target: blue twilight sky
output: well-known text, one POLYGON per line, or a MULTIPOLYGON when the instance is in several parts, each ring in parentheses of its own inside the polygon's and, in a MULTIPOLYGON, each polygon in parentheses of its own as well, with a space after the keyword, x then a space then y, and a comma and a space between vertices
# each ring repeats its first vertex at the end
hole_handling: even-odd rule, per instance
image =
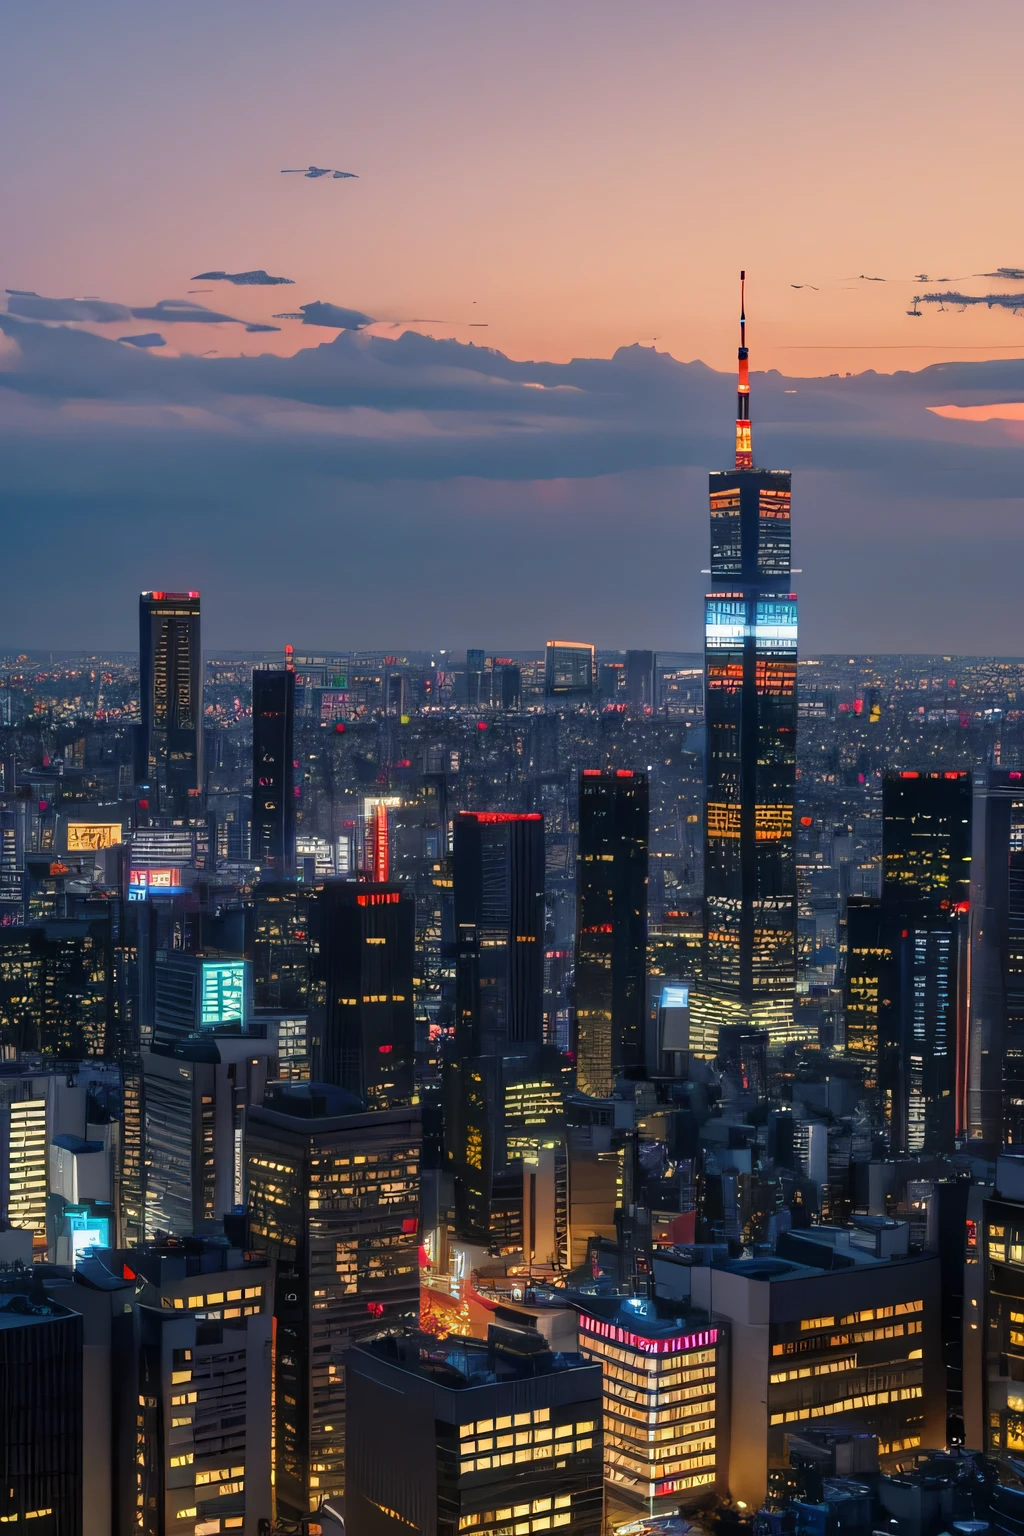
POLYGON ((742 12, 704 0, 386 3, 175 0, 174 6, 57 0, 6 16, 0 126, 0 509, 10 573, 0 614, 0 646, 132 646, 139 587, 200 587, 208 646, 539 645, 555 632, 611 644, 696 648, 707 551, 706 470, 730 462, 737 268, 749 268, 754 419, 757 460, 792 469, 803 649, 1024 653, 1021 617, 1024 320, 1011 307, 1024 279, 989 274, 1024 265, 1024 212, 1006 147, 1021 140, 1019 11, 1009 3, 865 3, 845 8, 788 0, 742 12), (355 173, 350 179, 279 174, 308 164, 355 173), (288 282, 229 281, 256 271, 288 282))

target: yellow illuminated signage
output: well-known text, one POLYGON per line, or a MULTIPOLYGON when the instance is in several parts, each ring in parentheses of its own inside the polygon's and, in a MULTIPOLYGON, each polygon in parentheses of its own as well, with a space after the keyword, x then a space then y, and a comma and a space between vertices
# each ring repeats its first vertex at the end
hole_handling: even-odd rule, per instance
POLYGON ((67 846, 69 852, 83 852, 108 848, 122 844, 122 828, 120 823, 79 822, 69 822, 67 830, 67 846))

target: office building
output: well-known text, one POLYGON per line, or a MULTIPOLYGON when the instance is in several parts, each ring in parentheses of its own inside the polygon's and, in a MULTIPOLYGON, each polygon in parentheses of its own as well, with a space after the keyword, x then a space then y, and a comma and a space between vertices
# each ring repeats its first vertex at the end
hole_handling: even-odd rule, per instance
POLYGON ((712 1308, 715 1323, 727 1319, 730 1331, 730 1399, 728 1487, 732 1497, 755 1509, 763 1503, 773 1476, 787 1467, 786 1437, 798 1428, 842 1419, 878 1436, 880 1465, 890 1471, 917 1448, 946 1444, 945 1382, 942 1349, 939 1262, 937 1255, 880 1257, 889 1245, 906 1247, 906 1228, 882 1218, 861 1218, 853 1230, 820 1227, 792 1235, 778 1245, 778 1255, 731 1260, 691 1270, 690 1301, 700 1309, 712 1308))
POLYGON ((579 779, 579 829, 576 890, 575 1039, 577 1078, 581 1091, 595 1097, 609 1097, 617 1077, 643 1067, 645 1060, 647 905, 649 804, 647 773, 624 769, 583 769, 579 779))
POLYGON ((497 709, 513 712, 519 712, 522 706, 522 676, 520 666, 509 658, 494 657, 492 671, 492 706, 497 709))
POLYGON ((318 1080, 345 1088, 369 1108, 386 1109, 410 1104, 414 1094, 414 1028, 413 983, 415 928, 414 903, 407 888, 396 884, 328 879, 318 894, 314 915, 314 967, 309 1029, 313 1076, 318 1080))
POLYGON ((706 789, 704 972, 702 985, 691 993, 691 1020, 700 1035, 701 1053, 714 1056, 718 1026, 730 1023, 767 1029, 774 1047, 794 1038, 797 909, 793 830, 796 754, 797 602, 791 590, 791 477, 788 472, 753 468, 749 410, 749 383, 744 310, 741 296, 739 375, 735 469, 710 475, 711 545, 711 591, 705 600, 706 789))
POLYGON ((321 1084, 273 1084, 264 1107, 250 1110, 246 1129, 251 1241, 268 1251, 277 1264, 274 1473, 278 1514, 296 1521, 328 1499, 341 1499, 345 1494, 346 1352, 363 1338, 416 1323, 419 1312, 418 1242, 421 1133, 419 1107, 369 1112, 345 1090, 321 1084))
POLYGON ((544 911, 544 826, 542 813, 462 812, 455 817, 453 869, 456 941, 456 1035, 463 1055, 499 1054, 508 1048, 542 1043, 544 911))
POLYGON ((655 689, 655 653, 648 650, 627 650, 625 660, 625 688, 626 700, 636 710, 654 711, 658 706, 655 689))
POLYGON ((154 1014, 153 1043, 159 1046, 171 1046, 192 1036, 212 1031, 242 1033, 248 1028, 252 1015, 252 962, 240 957, 207 956, 176 949, 160 949, 155 956, 154 1014))
POLYGON ((137 783, 147 789, 151 808, 176 817, 191 816, 203 789, 203 669, 200 632, 200 601, 198 592, 151 592, 142 592, 139 605, 140 643, 139 677, 141 721, 135 773, 137 783))
POLYGON ((69 1062, 115 1054, 112 934, 110 912, 105 910, 94 916, 53 918, 23 926, 0 928, 0 1043, 6 1051, 34 1054, 69 1062))
POLYGON ((882 898, 850 899, 847 910, 848 959, 845 992, 848 1052, 864 1069, 866 1087, 875 1094, 892 1152, 949 1152, 967 1127, 969 1110, 968 948, 971 829, 971 779, 965 771, 903 771, 887 773, 883 779, 882 898))
POLYGON ((247 1112, 263 1101, 273 1043, 259 1037, 211 1032, 142 1052, 142 1066, 145 1226, 149 1238, 164 1232, 182 1237, 220 1230, 227 1215, 245 1203, 244 1143, 247 1112))
POLYGON ((411 1528, 429 1536, 458 1531, 487 1536, 520 1530, 548 1534, 562 1529, 585 1536, 598 1536, 602 1528, 602 1452, 601 1369, 575 1354, 553 1353, 537 1330, 490 1326, 487 1341, 458 1337, 440 1341, 423 1334, 393 1335, 353 1350, 348 1367, 350 1404, 348 1439, 349 1487, 346 1502, 346 1530, 353 1536, 397 1536, 411 1528))
POLYGON ((289 881, 261 881, 252 894, 250 910, 251 936, 246 943, 252 954, 254 1012, 305 1016, 309 1008, 311 945, 311 927, 316 894, 314 887, 289 881))
POLYGON ((544 696, 547 701, 579 705, 593 700, 596 678, 595 665, 595 646, 584 643, 549 639, 546 645, 545 657, 544 696))
POLYGON ((295 673, 293 668, 255 670, 252 675, 253 763, 252 773, 251 858, 261 869, 277 873, 288 873, 295 868, 296 798, 294 763, 294 711, 295 673))
POLYGON ((994 1457, 1020 1457, 1024 1449, 1024 1157, 1009 1153, 996 1158, 994 1185, 971 1190, 966 1224, 963 1352, 964 1420, 968 1442, 994 1457))
POLYGON ((642 1297, 579 1298, 579 1349, 582 1356, 603 1366, 604 1467, 609 1496, 619 1503, 647 1511, 676 1509, 715 1490, 724 1492, 728 1441, 728 1374, 725 1329, 702 1314, 681 1315, 677 1304, 642 1297))
POLYGON ((446 1065, 446 1140, 448 1164, 455 1176, 456 1229, 461 1238, 502 1249, 521 1239, 522 1154, 558 1117, 548 1104, 553 1094, 561 1102, 543 1044, 544 890, 544 825, 541 813, 461 812, 454 821, 455 1043, 446 1065), (535 1128, 534 1137, 524 1137, 528 1120, 535 1128))
POLYGON ((967 901, 970 895, 972 786, 970 774, 964 771, 903 771, 885 773, 883 784, 883 898, 897 906, 927 902, 955 904, 967 901))
POLYGON ((160 1536, 170 1532, 255 1535, 272 1513, 271 1440, 271 1378, 274 1271, 263 1255, 241 1250, 226 1242, 171 1239, 130 1249, 101 1251, 87 1261, 82 1277, 89 1288, 112 1292, 115 1307, 111 1337, 117 1452, 114 1498, 118 1531, 160 1536), (130 1275, 134 1294, 121 1288, 130 1275))
POLYGON ((51 1536, 81 1536, 83 1525, 83 1333, 81 1316, 49 1298, 37 1278, 13 1271, 0 1271, 0 1519, 11 1531, 47 1533, 51 1536))
POLYGON ((990 767, 984 781, 976 786, 974 855, 973 862, 971 983, 967 1094, 968 1102, 967 1125, 972 1148, 991 1155, 1003 1145, 1015 1150, 1024 1146, 1024 776, 1018 771, 990 767))

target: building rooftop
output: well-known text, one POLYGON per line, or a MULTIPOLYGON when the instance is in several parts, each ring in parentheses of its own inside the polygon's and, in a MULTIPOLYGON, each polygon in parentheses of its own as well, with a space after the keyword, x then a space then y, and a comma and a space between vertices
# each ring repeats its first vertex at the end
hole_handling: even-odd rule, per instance
POLYGON ((602 1322, 608 1323, 646 1339, 657 1340, 702 1332, 711 1326, 711 1320, 706 1312, 696 1309, 683 1309, 678 1301, 655 1298, 589 1295, 579 1295, 572 1298, 580 1311, 602 1322))
POLYGON ((450 1337, 444 1341, 417 1331, 390 1334, 357 1346, 377 1359, 444 1388, 458 1390, 530 1378, 551 1373, 592 1368, 579 1354, 551 1351, 543 1337, 532 1330, 490 1325, 486 1341, 468 1337, 450 1337))

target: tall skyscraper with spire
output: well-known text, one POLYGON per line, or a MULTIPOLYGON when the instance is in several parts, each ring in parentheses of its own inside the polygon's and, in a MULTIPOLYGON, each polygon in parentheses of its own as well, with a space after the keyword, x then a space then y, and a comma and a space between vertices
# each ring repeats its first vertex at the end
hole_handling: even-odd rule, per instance
POLYGON ((734 469, 710 474, 711 580, 705 611, 706 823, 703 983, 691 993, 691 1050, 705 1058, 715 1055, 719 1026, 739 1022, 768 1030, 772 1045, 794 1038, 797 910, 793 831, 796 729, 797 601, 791 590, 791 473, 753 467, 744 276, 742 272, 734 469))

